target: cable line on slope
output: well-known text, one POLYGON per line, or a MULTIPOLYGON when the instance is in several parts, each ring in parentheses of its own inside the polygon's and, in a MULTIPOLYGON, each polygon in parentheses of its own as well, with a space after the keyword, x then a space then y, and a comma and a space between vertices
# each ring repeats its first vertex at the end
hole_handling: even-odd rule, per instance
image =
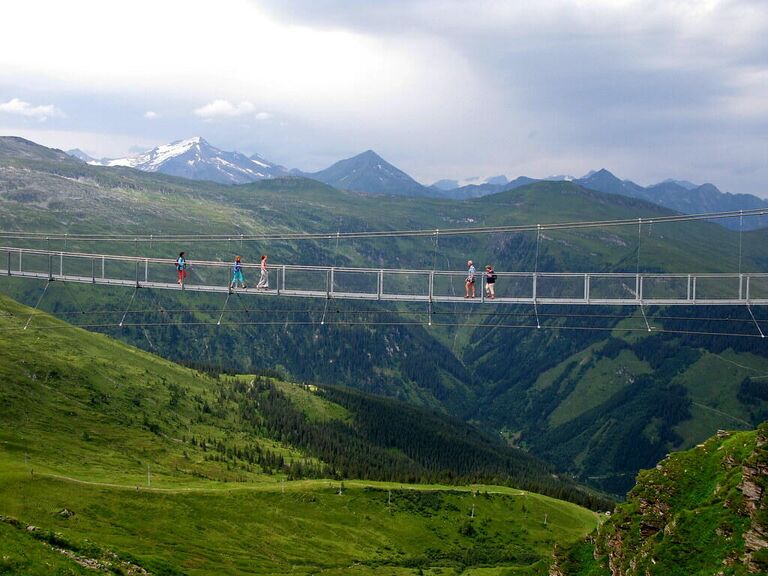
MULTIPOLYGON (((265 320, 261 321, 229 322, 224 320, 220 325, 216 321, 207 322, 199 321, 178 323, 168 322, 133 322, 113 323, 49 326, 33 328, 46 330, 59 329, 85 329, 126 328, 133 327, 138 328, 187 325, 192 327, 213 326, 233 327, 244 326, 283 326, 292 325, 317 326, 316 321, 312 320, 303 321, 291 320, 265 320)), ((624 332, 647 332, 646 327, 605 327, 583 326, 549 325, 544 324, 540 328, 558 331, 594 331, 611 332, 615 331, 624 332)), ((760 338, 759 334, 738 333, 654 328, 654 333, 682 335, 716 336, 750 338, 760 338)), ((375 321, 326 321, 325 326, 423 326, 423 322, 417 321, 393 321, 389 322, 375 321)), ((433 322, 433 326, 444 327, 465 327, 493 329, 497 328, 520 329, 534 329, 538 328, 536 324, 497 324, 433 322)), ((23 327, 8 327, 0 330, 4 331, 23 330, 23 327)))
MULTIPOLYGON (((437 233, 435 229, 412 229, 407 230, 358 231, 354 232, 297 232, 249 234, 167 235, 159 234, 85 234, 6 231, 0 231, 0 238, 23 240, 44 240, 124 242, 146 243, 159 242, 230 242, 234 239, 242 241, 257 240, 261 241, 339 239, 357 238, 418 237, 433 236, 437 233)), ((678 214, 643 218, 619 219, 554 223, 440 229, 439 233, 444 236, 520 232, 543 230, 567 230, 635 225, 638 221, 642 224, 674 223, 692 221, 762 216, 768 214, 768 209, 737 210, 694 214, 678 214)))

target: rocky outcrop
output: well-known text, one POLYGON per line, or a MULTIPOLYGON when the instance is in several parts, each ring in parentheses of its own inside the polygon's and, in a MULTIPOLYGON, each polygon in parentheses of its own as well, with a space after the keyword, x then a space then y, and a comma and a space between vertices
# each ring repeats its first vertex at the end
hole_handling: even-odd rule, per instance
MULTIPOLYGON (((768 422, 755 431, 734 433, 720 431, 715 437, 689 451, 671 454, 654 469, 641 472, 627 499, 599 529, 594 539, 595 560, 607 576, 664 576, 670 573, 747 575, 768 573, 768 422)), ((549 576, 572 576, 582 572, 556 560, 549 576)))
POLYGON ((751 522, 749 530, 744 534, 745 550, 744 561, 752 573, 764 573, 765 564, 755 560, 755 554, 763 550, 768 550, 768 527, 765 522, 768 517, 768 496, 766 496, 766 486, 768 482, 768 450, 766 446, 768 442, 768 429, 762 427, 757 433, 755 450, 752 455, 742 466, 742 480, 738 487, 744 498, 744 506, 750 517, 751 522))
MULTIPOLYGON (((43 531, 37 526, 27 524, 13 517, 0 515, 0 522, 7 524, 17 529, 30 533, 39 544, 67 557, 77 564, 87 569, 110 574, 125 574, 129 576, 151 576, 150 572, 135 563, 121 559, 114 552, 107 550, 102 550, 102 558, 90 558, 76 552, 59 533, 43 531)), ((58 514, 67 518, 74 516, 74 512, 65 508, 58 514)))

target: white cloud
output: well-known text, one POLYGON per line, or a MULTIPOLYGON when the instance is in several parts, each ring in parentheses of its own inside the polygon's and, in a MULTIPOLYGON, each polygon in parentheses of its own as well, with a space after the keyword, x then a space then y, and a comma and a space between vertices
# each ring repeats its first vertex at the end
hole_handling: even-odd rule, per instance
POLYGON ((64 113, 53 105, 38 105, 36 106, 18 98, 14 98, 6 102, 0 104, 0 112, 34 118, 42 122, 52 117, 63 117, 64 113))
POLYGON ((145 112, 144 117, 147 119, 153 120, 159 117, 158 113, 155 112, 150 110, 145 112))
POLYGON ((245 101, 241 102, 237 105, 232 104, 231 102, 225 99, 217 99, 194 110, 195 115, 207 119, 211 119, 221 117, 233 117, 251 113, 255 110, 252 103, 245 101))
POLYGON ((252 114, 256 120, 267 120, 271 118, 271 114, 263 111, 255 112, 256 108, 250 101, 243 101, 236 105, 225 99, 216 99, 201 107, 194 110, 194 114, 204 119, 209 120, 217 118, 227 118, 250 115, 252 114))

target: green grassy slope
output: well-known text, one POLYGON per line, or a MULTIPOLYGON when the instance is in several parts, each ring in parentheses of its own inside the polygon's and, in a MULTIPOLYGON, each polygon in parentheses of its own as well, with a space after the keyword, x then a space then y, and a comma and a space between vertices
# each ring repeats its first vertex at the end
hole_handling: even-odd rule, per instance
MULTIPOLYGON (((29 573, 81 574, 81 562, 99 562, 114 573, 128 573, 137 566, 158 574, 316 573, 413 574, 434 568, 433 573, 452 574, 483 566, 517 570, 521 574, 545 574, 552 545, 576 540, 595 526, 595 514, 577 506, 515 488, 486 486, 456 487, 345 480, 285 480, 293 474, 290 465, 318 466, 322 463, 303 450, 270 437, 271 417, 234 395, 243 384, 240 378, 217 379, 173 364, 100 335, 84 332, 41 314, 23 329, 31 310, 3 298, 0 313, 0 406, 0 516, 2 568, 29 573), (247 450, 284 459, 284 466, 267 458, 252 463, 244 454, 247 450), (256 417, 262 427, 245 425, 256 417)), ((352 421, 361 409, 359 405, 341 406, 315 391, 282 382, 275 386, 309 422, 332 424, 352 421)))
POLYGON ((765 574, 768 570, 768 547, 765 538, 768 516, 766 512, 766 488, 768 484, 768 425, 763 425, 756 431, 719 434, 692 450, 671 455, 652 470, 643 471, 625 503, 619 506, 612 517, 601 526, 592 544, 585 543, 558 553, 560 573, 564 576, 587 576, 643 574, 665 576, 701 576, 716 573, 731 576, 751 574, 765 574))

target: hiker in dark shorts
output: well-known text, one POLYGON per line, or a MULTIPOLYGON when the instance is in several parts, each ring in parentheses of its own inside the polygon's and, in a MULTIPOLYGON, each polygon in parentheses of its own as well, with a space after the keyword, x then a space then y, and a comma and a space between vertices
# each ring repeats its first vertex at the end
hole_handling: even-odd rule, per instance
POLYGON ((485 275, 486 281, 485 285, 487 297, 491 299, 495 299, 495 282, 497 277, 495 273, 492 265, 488 264, 485 268, 485 275))

